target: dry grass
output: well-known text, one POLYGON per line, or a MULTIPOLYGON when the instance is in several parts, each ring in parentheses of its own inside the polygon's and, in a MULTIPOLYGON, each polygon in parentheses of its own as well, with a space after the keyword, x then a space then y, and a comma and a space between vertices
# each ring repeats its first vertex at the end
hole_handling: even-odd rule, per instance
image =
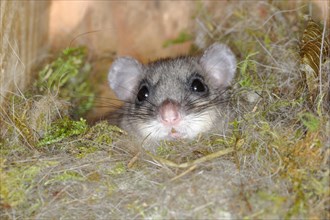
MULTIPOLYGON (((302 76, 299 44, 304 28, 305 21, 302 17, 308 7, 297 3, 293 10, 283 10, 280 6, 263 2, 252 4, 235 1, 221 17, 212 16, 201 5, 196 15, 196 47, 215 41, 228 43, 238 56, 239 61, 232 105, 238 116, 232 122, 232 133, 226 137, 210 134, 193 141, 161 142, 152 153, 143 150, 143 144, 136 141, 123 131, 104 121, 89 127, 84 120, 72 121, 68 117, 70 105, 57 94, 45 92, 41 95, 13 95, 8 103, 7 108, 1 107, 1 131, 0 192, 1 218, 58 218, 81 219, 110 218, 114 219, 139 218, 159 219, 170 218, 180 219, 243 218, 305 218, 330 219, 330 192, 329 181, 330 145, 329 86, 330 70, 328 57, 321 67, 322 79, 317 85, 317 95, 310 98, 311 91, 302 76)), ((329 36, 328 28, 325 36, 329 36)))

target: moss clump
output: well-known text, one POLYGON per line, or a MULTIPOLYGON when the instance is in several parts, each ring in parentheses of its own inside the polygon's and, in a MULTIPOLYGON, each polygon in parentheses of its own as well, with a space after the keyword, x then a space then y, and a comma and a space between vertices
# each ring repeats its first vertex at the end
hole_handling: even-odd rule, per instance
POLYGON ((38 143, 39 148, 41 146, 53 144, 61 141, 65 139, 66 138, 85 133, 88 127, 86 123, 86 120, 81 118, 80 121, 76 121, 72 120, 67 117, 64 118, 56 121, 51 125, 51 126, 49 130, 43 138, 43 139, 38 142, 38 143))
POLYGON ((69 101, 74 107, 72 111, 77 119, 93 107, 94 93, 88 79, 91 69, 91 65, 86 60, 87 49, 83 47, 78 48, 66 48, 59 56, 59 57, 49 64, 46 65, 39 73, 38 79, 36 83, 39 93, 49 92, 58 94, 59 98, 69 101))
MULTIPOLYGON (((15 166, 10 166, 6 165, 4 158, 0 158, 0 206, 9 208, 13 208, 18 207, 27 206, 27 195, 32 192, 34 187, 35 187, 36 181, 35 177, 40 173, 42 169, 59 163, 52 161, 41 161, 33 164, 25 163, 19 164, 15 164, 15 166)), ((36 202, 33 206, 35 209, 38 201, 34 201, 36 202)), ((32 204, 30 202, 28 206, 32 206, 32 204)))
POLYGON ((254 75, 256 74, 251 74, 251 72, 255 73, 256 71, 256 65, 251 58, 259 53, 257 52, 253 52, 255 53, 248 54, 239 66, 240 74, 240 79, 238 82, 241 87, 248 88, 256 87, 259 88, 255 78, 251 78, 256 76, 254 75))
POLYGON ((78 158, 82 158, 89 154, 96 152, 98 149, 99 148, 92 146, 88 146, 84 145, 82 146, 78 146, 76 147, 78 152, 76 156, 78 158))
POLYGON ((60 182, 77 181, 83 181, 87 178, 84 177, 80 174, 76 172, 68 170, 65 170, 65 171, 53 176, 43 184, 46 185, 55 184, 56 182, 60 182))
POLYGON ((126 133, 124 131, 116 126, 111 125, 106 121, 102 121, 91 127, 87 133, 84 138, 89 139, 93 139, 96 143, 101 144, 108 144, 108 145, 112 144, 114 140, 118 139, 119 136, 126 133))
POLYGON ((315 116, 311 113, 307 112, 299 114, 299 117, 304 126, 306 126, 306 127, 309 131, 314 132, 318 130, 320 126, 320 122, 319 118, 315 116))
POLYGON ((126 168, 125 164, 122 162, 120 162, 116 164, 114 168, 109 171, 109 174, 114 175, 114 176, 123 174, 127 171, 126 168))

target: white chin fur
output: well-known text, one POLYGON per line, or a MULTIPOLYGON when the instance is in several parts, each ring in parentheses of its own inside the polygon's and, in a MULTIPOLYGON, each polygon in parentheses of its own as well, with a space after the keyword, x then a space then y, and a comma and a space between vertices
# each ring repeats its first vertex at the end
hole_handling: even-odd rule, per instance
POLYGON ((155 119, 155 120, 139 125, 139 131, 142 136, 148 139, 153 140, 171 139, 175 138, 170 134, 173 128, 177 133, 175 134, 176 138, 191 139, 195 138, 198 134, 206 132, 210 130, 213 126, 214 121, 216 112, 214 111, 210 111, 202 113, 196 114, 192 114, 185 116, 179 124, 179 125, 171 127, 162 125, 162 123, 155 119))

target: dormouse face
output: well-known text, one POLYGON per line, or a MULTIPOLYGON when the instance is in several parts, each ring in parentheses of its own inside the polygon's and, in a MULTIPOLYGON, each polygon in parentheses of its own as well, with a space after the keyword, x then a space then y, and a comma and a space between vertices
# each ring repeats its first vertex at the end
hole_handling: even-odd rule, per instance
POLYGON ((129 131, 143 138, 148 138, 154 140, 182 138, 187 138, 192 139, 201 133, 206 132, 217 125, 221 116, 221 107, 226 102, 225 90, 234 76, 236 65, 236 58, 227 46, 220 44, 214 44, 206 50, 201 57, 182 57, 171 59, 163 59, 144 65, 131 58, 120 58, 115 61, 112 66, 109 73, 109 80, 111 88, 114 90, 119 99, 123 100, 125 104, 122 110, 124 115, 121 121, 121 126, 129 131))

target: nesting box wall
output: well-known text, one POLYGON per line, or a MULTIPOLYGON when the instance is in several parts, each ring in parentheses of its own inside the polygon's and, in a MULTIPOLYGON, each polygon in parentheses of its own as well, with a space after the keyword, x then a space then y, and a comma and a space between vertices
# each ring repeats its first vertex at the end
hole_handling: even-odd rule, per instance
POLYGON ((193 21, 192 17, 196 3, 187 1, 176 2, 150 1, 52 1, 50 21, 50 41, 53 49, 56 50, 65 46, 81 44, 88 46, 91 55, 105 56, 110 53, 115 52, 119 55, 130 55, 142 60, 147 60, 167 56, 174 56, 185 52, 189 49, 189 44, 181 44, 165 48, 162 46, 166 40, 175 38, 183 31, 191 30, 193 21))
POLYGON ((0 104, 3 103, 8 93, 13 92, 15 93, 20 90, 24 90, 29 83, 32 77, 32 70, 44 56, 48 46, 48 35, 49 11, 50 1, 6 1, 0 0, 0 24, 1 41, 0 64, 0 104))

